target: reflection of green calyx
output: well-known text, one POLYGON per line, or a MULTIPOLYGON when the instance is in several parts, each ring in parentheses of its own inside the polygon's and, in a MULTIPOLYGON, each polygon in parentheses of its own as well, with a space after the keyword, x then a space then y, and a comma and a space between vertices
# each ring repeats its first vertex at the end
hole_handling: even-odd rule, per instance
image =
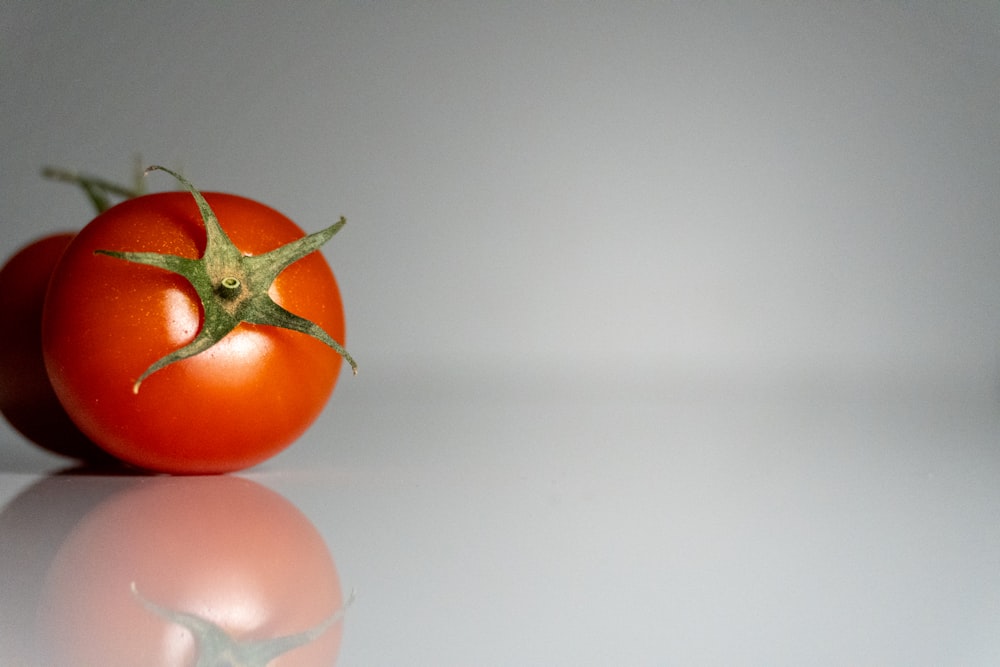
POLYGON ((304 237, 262 255, 245 256, 232 242, 221 227, 216 216, 200 192, 182 176, 164 167, 154 166, 147 169, 166 171, 179 181, 196 199, 206 230, 206 246, 202 258, 196 259, 158 253, 99 250, 95 253, 133 262, 158 267, 182 276, 190 282, 201 302, 204 318, 203 327, 190 343, 155 362, 139 377, 132 389, 138 394, 140 385, 148 376, 170 364, 193 356, 212 347, 242 322, 281 327, 310 335, 331 347, 349 363, 356 375, 357 367, 351 355, 320 326, 286 310, 272 300, 267 291, 280 272, 296 261, 317 250, 337 232, 347 221, 343 218, 326 229, 304 237))
POLYGON ((275 638, 240 643, 228 635, 224 629, 212 622, 193 614, 172 610, 161 606, 143 597, 133 581, 131 588, 133 596, 149 611, 190 631, 196 642, 197 661, 195 667, 205 667, 221 665, 230 665, 234 667, 264 667, 279 656, 312 642, 343 617, 346 606, 350 604, 353 597, 342 607, 318 624, 302 632, 275 638))

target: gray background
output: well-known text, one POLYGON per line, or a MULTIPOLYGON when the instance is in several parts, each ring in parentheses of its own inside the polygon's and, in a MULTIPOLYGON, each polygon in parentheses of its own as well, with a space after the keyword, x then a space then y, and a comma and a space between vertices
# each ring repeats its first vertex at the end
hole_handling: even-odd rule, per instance
MULTIPOLYGON (((343 213, 351 225, 327 250, 344 290, 353 350, 365 369, 450 367, 526 372, 551 366, 607 373, 700 371, 795 372, 861 371, 996 374, 1000 319, 1000 137, 997 92, 1000 87, 1000 10, 994 2, 402 3, 31 3, 7 4, 1 13, 3 152, 0 176, 5 248, 11 249, 44 230, 81 226, 90 214, 78 191, 39 179, 39 166, 52 163, 127 179, 133 155, 183 169, 201 188, 232 191, 268 202, 312 231, 343 213)), ((165 177, 153 177, 152 189, 173 187, 165 177)))
MULTIPOLYGON (((42 164, 64 165, 126 180, 133 155, 181 169, 203 189, 233 191, 271 204, 312 232, 343 213, 350 223, 324 250, 340 280, 359 377, 343 376, 329 407, 300 443, 246 475, 282 492, 316 522, 358 600, 347 616, 342 665, 1000 665, 1000 178, 1000 6, 996 2, 66 3, 5 3, 0 10, 0 226, 5 256, 43 232, 81 227, 91 215, 80 192, 38 178, 42 164)), ((0 428, 0 502, 67 464, 31 448, 3 424, 0 428)), ((30 627, 30 601, 0 601, 24 616, 30 627)), ((160 174, 152 189, 172 187, 160 174)))

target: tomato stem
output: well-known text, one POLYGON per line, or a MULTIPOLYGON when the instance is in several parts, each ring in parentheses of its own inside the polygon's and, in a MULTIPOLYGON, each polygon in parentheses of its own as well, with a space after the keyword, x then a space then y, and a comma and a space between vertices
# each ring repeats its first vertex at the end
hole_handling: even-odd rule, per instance
POLYGON ((111 196, 129 199, 145 195, 144 181, 137 178, 134 187, 124 186, 102 178, 67 169, 49 166, 42 169, 42 176, 49 179, 76 184, 82 188, 95 208, 98 215, 112 206, 111 196))
POLYGON ((242 290, 242 284, 238 278, 232 277, 227 277, 222 280, 218 288, 218 294, 225 299, 232 299, 239 295, 242 290))

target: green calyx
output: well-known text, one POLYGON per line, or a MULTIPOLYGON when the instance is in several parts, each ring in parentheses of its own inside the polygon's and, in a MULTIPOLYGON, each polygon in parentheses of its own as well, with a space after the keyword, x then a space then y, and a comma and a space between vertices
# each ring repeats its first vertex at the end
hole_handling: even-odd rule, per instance
POLYGON ((322 341, 343 357, 357 375, 357 365, 346 349, 318 325, 286 310, 272 300, 268 293, 270 286, 283 270, 296 261, 317 250, 343 227, 347 220, 342 217, 333 225, 264 254, 255 256, 244 255, 232 242, 220 225, 216 216, 200 192, 182 176, 164 167, 152 166, 145 171, 162 170, 173 176, 191 193, 196 201, 206 229, 206 248, 201 258, 195 259, 159 253, 98 250, 94 253, 132 262, 157 267, 182 276, 192 285, 201 302, 204 319, 202 328, 190 343, 156 361, 140 376, 133 386, 133 392, 138 393, 141 383, 153 373, 171 364, 196 355, 212 347, 242 322, 274 326, 301 332, 322 341))

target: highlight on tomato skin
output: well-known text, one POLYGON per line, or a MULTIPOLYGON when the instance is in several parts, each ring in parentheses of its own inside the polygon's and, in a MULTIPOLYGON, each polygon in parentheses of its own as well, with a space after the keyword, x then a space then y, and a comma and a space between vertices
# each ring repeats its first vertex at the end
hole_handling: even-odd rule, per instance
POLYGON ((74 237, 75 233, 65 232, 46 236, 31 242, 14 253, 0 270, 0 311, 3 315, 3 325, 0 329, 0 412, 12 426, 30 441, 54 453, 87 462, 105 461, 110 457, 82 433, 72 421, 59 401, 46 372, 41 343, 41 325, 44 300, 50 277, 61 256, 74 237))
POLYGON ((233 476, 191 477, 137 477, 82 518, 60 545, 40 587, 35 638, 43 653, 40 664, 123 666, 193 665, 221 650, 234 661, 220 664, 290 667, 334 664, 342 638, 345 601, 335 563, 322 537, 301 511, 281 495, 253 481, 233 476))

